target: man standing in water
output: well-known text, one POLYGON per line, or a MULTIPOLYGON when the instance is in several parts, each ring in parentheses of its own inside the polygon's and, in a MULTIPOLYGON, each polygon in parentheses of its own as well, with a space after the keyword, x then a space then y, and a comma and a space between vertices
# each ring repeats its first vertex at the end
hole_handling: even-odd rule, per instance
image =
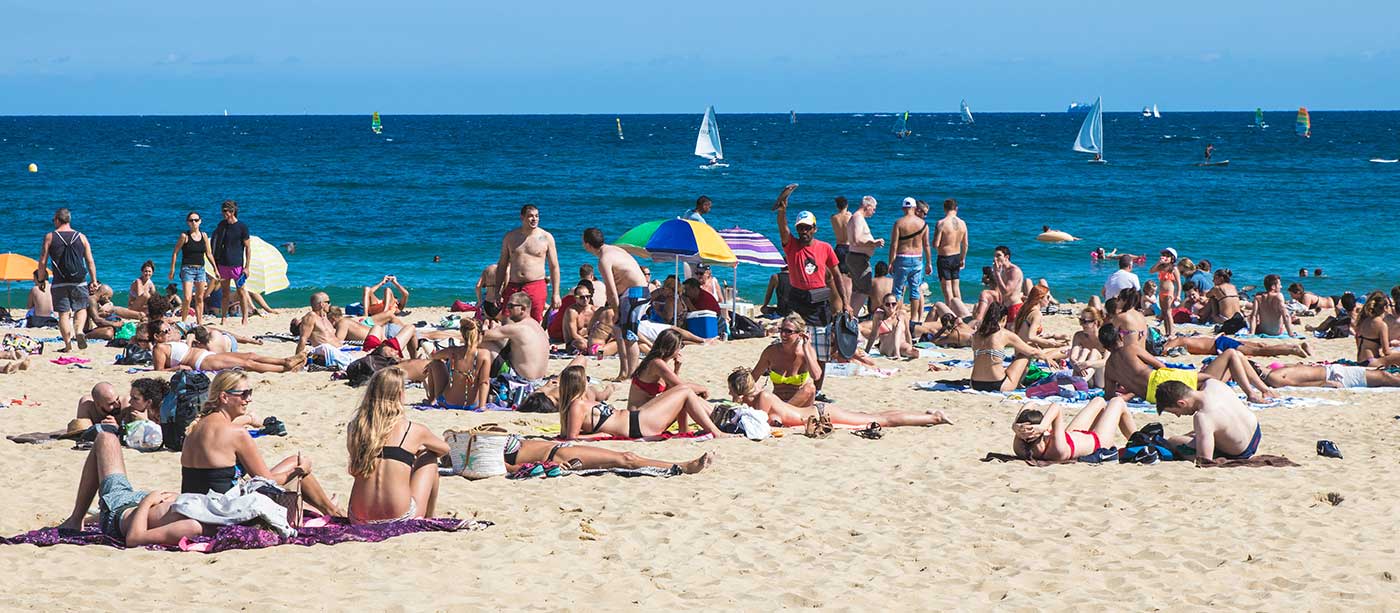
POLYGON ((961 303, 961 297, 959 281, 960 272, 965 266, 965 261, 968 248, 968 233, 966 225, 957 215, 958 205, 954 199, 949 198, 944 201, 943 206, 945 217, 936 223, 932 240, 936 256, 936 264, 942 292, 945 300, 948 304, 961 303))
POLYGON ((533 204, 525 204, 520 211, 521 226, 504 236, 498 261, 495 281, 499 298, 506 299, 518 292, 524 292, 532 299, 530 316, 538 322, 543 322, 546 303, 552 308, 560 303, 559 285, 561 276, 554 239, 550 233, 539 227, 539 209, 533 204), (546 290, 547 279, 552 291, 547 297, 546 290), (550 273, 546 275, 546 265, 550 273))
POLYGON ((250 233, 247 225, 237 219, 238 209, 237 203, 232 200, 225 200, 221 206, 223 219, 218 225, 212 235, 212 248, 222 293, 220 307, 221 324, 226 324, 228 309, 230 305, 230 283, 235 284, 239 298, 240 312, 242 324, 246 325, 251 304, 248 294, 244 286, 244 278, 246 267, 251 261, 251 250, 250 233))
POLYGON ((74 337, 80 349, 87 349, 87 342, 83 332, 86 322, 91 290, 99 286, 94 260, 89 243, 84 234, 71 229, 71 214, 68 208, 60 208, 55 213, 52 221, 55 229, 46 235, 43 242, 36 275, 39 280, 47 278, 49 259, 53 262, 53 279, 51 290, 54 311, 58 316, 60 333, 64 343, 63 352, 71 351, 74 337), (92 279, 90 283, 85 282, 90 272, 92 279))
POLYGON ((712 201, 708 196, 702 195, 697 198, 695 207, 687 211, 681 218, 702 223, 707 223, 703 216, 709 213, 712 207, 712 201))
POLYGON ((851 280, 851 303, 848 305, 853 315, 859 316, 861 309, 865 305, 872 288, 873 274, 870 261, 875 249, 885 245, 884 239, 876 239, 871 232, 867 220, 875 214, 878 203, 874 197, 868 195, 863 197, 860 209, 851 216, 847 229, 850 242, 850 251, 847 259, 851 280))
POLYGON ((615 315, 614 334, 621 343, 619 354, 620 371, 617 381, 626 380, 635 371, 639 360, 636 308, 645 303, 649 294, 647 280, 636 260, 621 248, 606 244, 601 229, 588 227, 583 234, 583 244, 586 251, 599 259, 597 269, 602 279, 602 288, 594 287, 595 292, 603 290, 606 294, 606 303, 604 309, 611 309, 615 315))

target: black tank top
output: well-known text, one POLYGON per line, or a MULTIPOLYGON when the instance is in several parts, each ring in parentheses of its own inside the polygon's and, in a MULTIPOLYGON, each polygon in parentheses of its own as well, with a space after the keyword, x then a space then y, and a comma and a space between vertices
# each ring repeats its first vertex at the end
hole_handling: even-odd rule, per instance
POLYGON ((186 239, 181 251, 182 266, 191 266, 202 267, 204 263, 206 236, 201 232, 201 238, 197 241, 191 238, 191 233, 187 231, 183 233, 186 239))

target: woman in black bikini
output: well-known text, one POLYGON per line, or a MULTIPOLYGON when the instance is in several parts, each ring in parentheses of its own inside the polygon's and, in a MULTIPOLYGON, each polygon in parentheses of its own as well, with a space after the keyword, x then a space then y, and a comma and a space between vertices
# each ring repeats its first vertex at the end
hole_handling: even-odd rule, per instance
POLYGON ((1356 339, 1357 353, 1356 362, 1367 365, 1372 359, 1383 358, 1389 353, 1389 329, 1384 319, 1388 308, 1388 301, 1385 295, 1379 292, 1375 292, 1369 295, 1365 303, 1360 309, 1354 332, 1356 339))
POLYGON ((247 429, 254 419, 248 409, 253 391, 245 371, 225 370, 217 375, 209 386, 209 399, 200 410, 200 415, 185 438, 181 455, 182 475, 181 493, 205 494, 210 491, 223 493, 235 487, 240 472, 253 477, 262 477, 282 486, 297 476, 302 477, 301 490, 308 504, 324 514, 338 516, 344 515, 312 474, 310 461, 299 454, 287 458, 272 467, 267 466, 247 429))
POLYGON ((1203 318, 1209 317, 1208 321, 1215 323, 1222 323, 1238 315, 1241 311, 1241 302, 1238 289, 1231 283, 1232 271, 1226 267, 1215 271, 1213 275, 1214 286, 1207 294, 1207 304, 1203 313, 1203 318))
POLYGON ((1010 330, 1001 327, 1001 323, 1005 318, 1007 308, 998 302, 988 305, 987 311, 972 338, 974 361, 970 384, 974 390, 1003 392, 1017 389, 1029 365, 1030 358, 1044 358, 1041 350, 1031 346, 1010 330), (1004 365, 1004 360, 1011 356, 1004 350, 1008 345, 1015 348, 1014 359, 1010 365, 1004 365))
POLYGON ((349 470, 354 479, 349 505, 349 517, 353 523, 382 523, 433 516, 439 487, 437 459, 450 451, 448 444, 425 426, 408 421, 404 413, 404 371, 392 366, 380 370, 371 377, 359 406, 346 427, 349 470))
POLYGON ((706 432, 718 438, 731 436, 719 430, 710 417, 708 403, 697 395, 688 385, 668 389, 637 408, 617 410, 607 403, 590 401, 587 391, 588 382, 584 367, 576 365, 565 368, 559 379, 561 439, 579 439, 640 438, 660 435, 676 423, 681 433, 688 432, 688 420, 693 420, 706 432))

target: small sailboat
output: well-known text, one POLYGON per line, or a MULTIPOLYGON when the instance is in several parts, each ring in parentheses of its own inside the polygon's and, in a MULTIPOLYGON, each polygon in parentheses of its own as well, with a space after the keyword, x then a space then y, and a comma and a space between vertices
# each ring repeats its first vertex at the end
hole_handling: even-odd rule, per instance
POLYGON ((1264 115, 1261 108, 1257 107, 1255 113, 1254 125, 1250 126, 1258 129, 1264 129, 1268 127, 1264 120, 1264 115))
POLYGON ((1152 117, 1152 111, 1151 107, 1144 106, 1141 112, 1143 117, 1148 118, 1152 117))
POLYGON ((382 134, 382 126, 380 116, 378 112, 374 112, 372 115, 371 129, 374 134, 382 134))
POLYGON ((1300 107, 1297 116, 1295 126, 1295 133, 1304 138, 1310 138, 1311 134, 1311 130, 1310 117, 1306 107, 1300 107))
POLYGON ((728 164, 723 162, 723 154, 718 126, 713 107, 709 105, 706 110, 698 134, 694 154, 709 160, 700 168, 728 167, 728 164))
POLYGON ((621 140, 625 140, 625 138, 620 120, 620 117, 616 118, 617 131, 618 139, 621 140))
POLYGON ((1152 107, 1152 114, 1153 118, 1161 118, 1161 116, 1157 105, 1154 103, 1152 107))
POLYGON ((905 138, 913 133, 908 128, 908 118, 909 114, 907 110, 906 112, 896 115, 896 120, 892 129, 892 132, 899 138, 905 138))
POLYGON ((1156 103, 1151 106, 1144 106, 1142 110, 1142 116, 1145 118, 1160 118, 1161 116, 1156 103))
POLYGON ((226 117, 230 116, 229 115, 228 110, 226 109, 224 109, 223 114, 226 117))
POLYGON ((1107 163, 1104 158, 1103 131, 1101 104, 1101 96, 1089 108, 1086 118, 1082 124, 1073 146, 1074 151, 1092 153, 1095 157, 1089 162, 1098 163, 1107 163))
POLYGON ((798 122, 797 121, 796 115, 794 110, 790 110, 790 125, 794 125, 798 122))
POLYGON ((968 124, 973 124, 974 122, 973 116, 965 99, 963 99, 960 104, 960 111, 963 123, 968 124))

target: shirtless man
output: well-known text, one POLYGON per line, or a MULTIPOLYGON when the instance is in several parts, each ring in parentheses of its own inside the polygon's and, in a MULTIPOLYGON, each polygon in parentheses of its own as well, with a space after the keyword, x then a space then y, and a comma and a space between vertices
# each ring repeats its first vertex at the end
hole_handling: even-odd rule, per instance
POLYGON ((850 219, 852 215, 848 210, 848 201, 843 195, 835 198, 836 213, 831 216, 830 220, 835 240, 834 250, 838 259, 838 269, 845 275, 844 286, 844 295, 850 296, 850 269, 847 261, 850 245, 847 228, 850 219))
POLYGON ((336 329, 328 317, 328 312, 331 302, 328 295, 324 292, 316 292, 310 298, 310 311, 300 319, 299 336, 295 353, 300 354, 306 351, 308 345, 315 350, 322 350, 323 346, 338 351, 340 342, 344 339, 338 338, 336 329))
POLYGON ((1241 354, 1231 349, 1224 350, 1212 363, 1197 371, 1169 368, 1138 344, 1124 341, 1117 328, 1112 323, 1106 323, 1099 328, 1099 342, 1110 351, 1104 366, 1104 388, 1106 397, 1114 395, 1120 386, 1135 396, 1144 398, 1150 403, 1156 402, 1158 390, 1163 383, 1170 381, 1182 381, 1197 389, 1206 380, 1234 380, 1251 402, 1264 403, 1270 397, 1277 397, 1277 393, 1265 384, 1241 354))
POLYGON ((953 198, 944 200, 943 207, 945 214, 935 225, 932 241, 935 252, 939 280, 945 302, 951 305, 962 302, 959 283, 960 271, 964 268, 968 246, 968 234, 966 223, 957 216, 958 204, 953 198))
MULTIPOLYGON (((932 274, 931 258, 927 246, 928 224, 916 214, 917 200, 907 196, 902 203, 903 216, 898 219, 892 228, 888 263, 893 277, 893 293, 908 301, 915 321, 924 315, 922 289, 924 274, 932 274)), ((877 292, 876 296, 884 296, 877 292)))
POLYGON ((128 303, 127 308, 132 311, 139 313, 146 313, 146 304, 152 296, 156 295, 156 288, 152 280, 154 272, 154 263, 148 259, 141 267, 140 276, 133 281, 129 289, 128 303))
POLYGON ((1281 278, 1275 274, 1268 274, 1264 279, 1264 292, 1255 296, 1248 327, 1254 334, 1274 336, 1284 335, 1293 336, 1292 317, 1288 311, 1284 296, 1281 290, 1281 278))
MULTIPOLYGON (((637 319, 632 312, 647 299, 647 281, 635 259, 621 248, 605 243, 602 231, 596 228, 587 228, 583 234, 583 245, 585 250, 598 258, 598 270, 602 278, 602 289, 606 294, 605 310, 610 311, 614 320, 613 337, 620 342, 618 381, 627 380, 636 369, 639 361, 637 329, 637 319)), ((601 289, 595 284, 595 292, 601 289)))
POLYGON ((867 220, 875 214, 878 203, 874 197, 867 195, 862 198, 861 206, 851 217, 847 225, 847 235, 850 243, 847 261, 850 272, 852 292, 849 307, 854 315, 859 316, 862 308, 866 306, 872 290, 873 271, 870 262, 875 250, 885 245, 885 240, 873 238, 867 220))
POLYGON ((1262 432, 1256 414, 1242 403, 1230 387, 1219 380, 1207 380, 1198 391, 1178 381, 1167 381, 1158 387, 1156 405, 1159 414, 1164 411, 1179 416, 1192 416, 1193 429, 1189 434, 1170 437, 1168 441, 1180 455, 1194 457, 1197 465, 1207 464, 1217 459, 1248 459, 1257 452, 1262 432))
POLYGON ((496 281, 499 267, 498 263, 492 263, 483 270, 475 286, 476 296, 476 304, 482 314, 481 320, 488 322, 494 322, 497 318, 500 311, 500 297, 496 281))
POLYGON ((992 277, 997 290, 1001 296, 1002 304, 1007 307, 1007 314, 1008 320, 1015 320, 1023 302, 1023 286, 1024 276, 1020 267, 1011 262, 1011 253, 1008 246, 997 246, 994 251, 994 256, 992 270, 992 277))
POLYGON ((481 346, 489 351, 493 362, 498 355, 503 358, 513 373, 537 385, 542 385, 547 373, 550 345, 547 331, 536 321, 530 317, 532 306, 530 296, 521 290, 506 297, 503 308, 508 310, 508 323, 486 332, 483 336, 481 346))
POLYGON ((1237 340, 1224 334, 1215 336, 1204 335, 1190 336, 1176 336, 1167 340, 1163 348, 1165 352, 1180 346, 1193 355, 1217 355, 1225 350, 1233 349, 1246 356, 1257 357, 1287 356, 1310 357, 1310 347, 1306 341, 1299 343, 1280 342, 1274 343, 1255 340, 1237 340))
POLYGON ((129 409, 129 400, 124 396, 120 395, 110 383, 100 382, 92 387, 90 393, 81 397, 77 405, 76 418, 90 420, 93 424, 104 423, 118 424, 117 416, 129 409))
POLYGON ((561 320, 562 339, 568 351, 583 354, 591 353, 589 349, 589 332, 596 308, 593 304, 593 291, 588 284, 581 281, 573 290, 574 299, 569 305, 559 316, 561 320))
MULTIPOLYGON (((588 281, 592 287, 597 288, 601 282, 595 275, 595 270, 593 265, 584 263, 579 269, 579 275, 580 281, 588 281)), ((591 295, 591 300, 594 307, 600 308, 606 306, 606 297, 604 292, 596 292, 591 295)))
POLYGON ((553 306, 561 302, 559 286, 561 275, 554 238, 550 233, 539 227, 540 214, 538 208, 531 204, 525 204, 520 211, 521 227, 507 233, 502 242, 500 255, 497 263, 496 286, 502 299, 507 299, 516 292, 524 292, 530 297, 532 306, 530 316, 538 322, 543 322, 546 305, 553 306), (546 295, 547 281, 551 291, 546 295))
POLYGON ((54 315, 53 300, 47 277, 37 267, 33 274, 34 284, 28 295, 26 304, 27 314, 25 326, 29 328, 42 327, 58 327, 58 320, 54 315))

